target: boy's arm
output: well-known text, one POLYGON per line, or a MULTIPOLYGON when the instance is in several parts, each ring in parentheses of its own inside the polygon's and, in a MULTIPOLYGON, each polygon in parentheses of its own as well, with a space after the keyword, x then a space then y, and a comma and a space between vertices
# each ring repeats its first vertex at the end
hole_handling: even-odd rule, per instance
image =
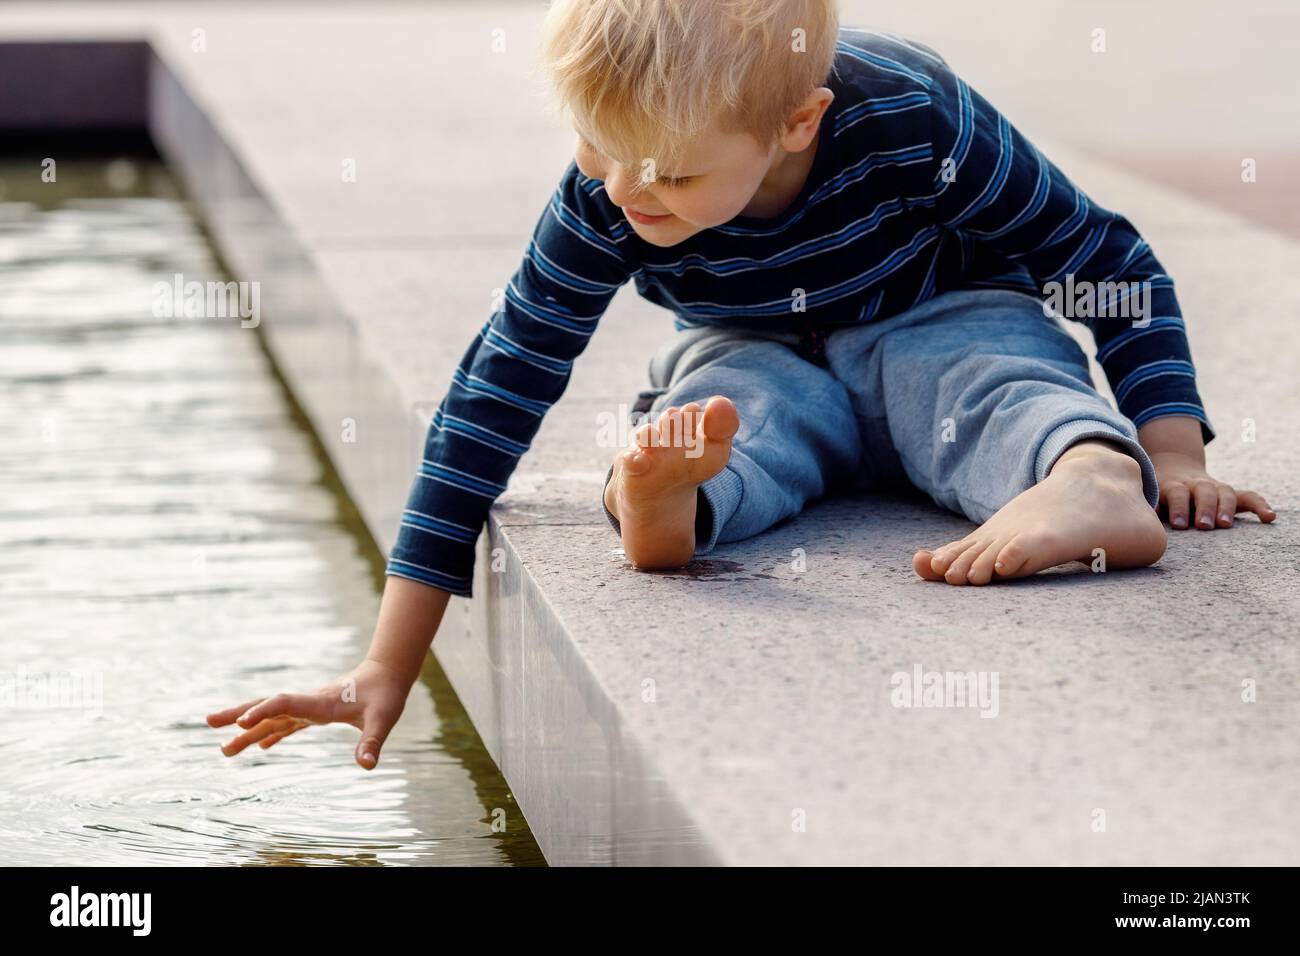
POLYGON ((410 686, 418 678, 431 642, 439 627, 451 595, 446 591, 428 586, 397 576, 387 576, 377 623, 366 659, 389 669, 399 676, 410 686))
POLYGON ((476 542, 491 507, 538 430, 545 414, 566 389, 575 359, 583 351, 614 294, 635 272, 621 248, 634 234, 619 228, 617 209, 604 195, 603 184, 583 176, 572 161, 535 229, 522 263, 506 287, 501 304, 467 348, 427 431, 424 449, 385 572, 466 597, 470 596, 476 542))
POLYGON ((364 769, 374 769, 386 738, 400 716, 452 594, 470 596, 475 545, 489 509, 534 436, 546 411, 559 399, 568 382, 573 361, 584 348, 616 289, 632 275, 618 243, 633 235, 621 227, 601 183, 585 178, 572 162, 537 225, 523 261, 506 290, 503 304, 470 344, 428 429, 423 458, 390 557, 378 621, 366 658, 349 673, 309 693, 283 693, 246 702, 208 715, 210 727, 239 726, 242 732, 221 749, 229 757, 256 743, 265 748, 314 723, 347 722, 361 730, 354 758, 364 769))
MULTIPOLYGON (((1048 282, 1066 284, 1070 274, 1077 290, 1089 282, 1093 291, 1135 291, 1125 315, 1135 315, 1144 289, 1149 291, 1149 312, 1136 319, 1066 315, 1084 322, 1094 334, 1098 355, 1121 412, 1139 427, 1165 416, 1196 418, 1204 444, 1215 437, 1197 389, 1190 349, 1173 283, 1147 243, 1127 219, 1096 204, 988 102, 944 64, 932 71, 930 117, 933 154, 929 183, 938 224, 965 242, 985 243, 1030 273, 1041 295, 1046 296, 1048 282)), ((1110 313, 1123 311, 1117 298, 1110 313)))

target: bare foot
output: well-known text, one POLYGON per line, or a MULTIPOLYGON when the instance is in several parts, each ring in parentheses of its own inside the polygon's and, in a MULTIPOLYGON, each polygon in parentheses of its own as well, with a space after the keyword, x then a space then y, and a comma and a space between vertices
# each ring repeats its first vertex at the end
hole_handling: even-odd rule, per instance
POLYGON ((1163 525, 1143 495, 1140 465, 1135 459, 1105 440, 1085 440, 1072 445, 1060 456, 1045 479, 1014 498, 971 534, 934 550, 920 550, 913 557, 913 569, 925 580, 981 585, 997 580, 1024 577, 1054 566, 1077 560, 1091 563, 1094 549, 1102 548, 1107 570, 1146 566, 1155 563, 1164 553, 1168 539, 1163 525))
POLYGON ((604 493, 605 506, 619 521, 624 551, 630 561, 641 569, 662 569, 678 567, 690 561, 694 553, 698 485, 719 473, 730 459, 731 441, 739 426, 739 415, 733 403, 723 396, 713 396, 702 411, 697 402, 666 409, 655 422, 642 425, 637 431, 635 445, 616 455, 613 473, 604 493))

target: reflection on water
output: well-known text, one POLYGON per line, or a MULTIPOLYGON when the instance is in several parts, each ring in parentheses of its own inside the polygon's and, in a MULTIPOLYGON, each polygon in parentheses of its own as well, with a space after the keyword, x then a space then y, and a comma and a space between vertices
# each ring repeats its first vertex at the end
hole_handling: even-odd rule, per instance
POLYGON ((357 731, 349 727, 311 727, 265 752, 256 746, 229 760, 217 748, 236 731, 207 727, 205 713, 270 691, 311 689, 352 666, 364 651, 374 622, 382 563, 369 538, 349 519, 351 511, 267 360, 257 332, 232 319, 154 317, 155 283, 221 277, 205 238, 160 165, 58 162, 56 183, 41 183, 39 160, 0 165, 0 711, 0 864, 292 864, 297 865, 542 864, 522 815, 435 664, 428 665, 374 772, 363 771, 352 760, 357 731))

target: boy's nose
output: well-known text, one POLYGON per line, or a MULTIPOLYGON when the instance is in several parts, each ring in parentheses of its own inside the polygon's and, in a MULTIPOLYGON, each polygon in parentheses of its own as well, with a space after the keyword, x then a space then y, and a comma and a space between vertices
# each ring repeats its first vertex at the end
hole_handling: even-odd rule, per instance
POLYGON ((605 187, 606 193, 610 200, 621 207, 627 207, 634 199, 632 189, 637 180, 622 169, 611 166, 605 181, 605 187))

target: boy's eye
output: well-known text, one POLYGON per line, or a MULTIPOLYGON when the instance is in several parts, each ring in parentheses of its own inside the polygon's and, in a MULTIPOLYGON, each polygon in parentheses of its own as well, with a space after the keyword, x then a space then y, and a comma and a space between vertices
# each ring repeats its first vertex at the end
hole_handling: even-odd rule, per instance
POLYGON ((661 176, 659 180, 670 188, 674 188, 682 185, 690 181, 694 177, 665 177, 661 176))

